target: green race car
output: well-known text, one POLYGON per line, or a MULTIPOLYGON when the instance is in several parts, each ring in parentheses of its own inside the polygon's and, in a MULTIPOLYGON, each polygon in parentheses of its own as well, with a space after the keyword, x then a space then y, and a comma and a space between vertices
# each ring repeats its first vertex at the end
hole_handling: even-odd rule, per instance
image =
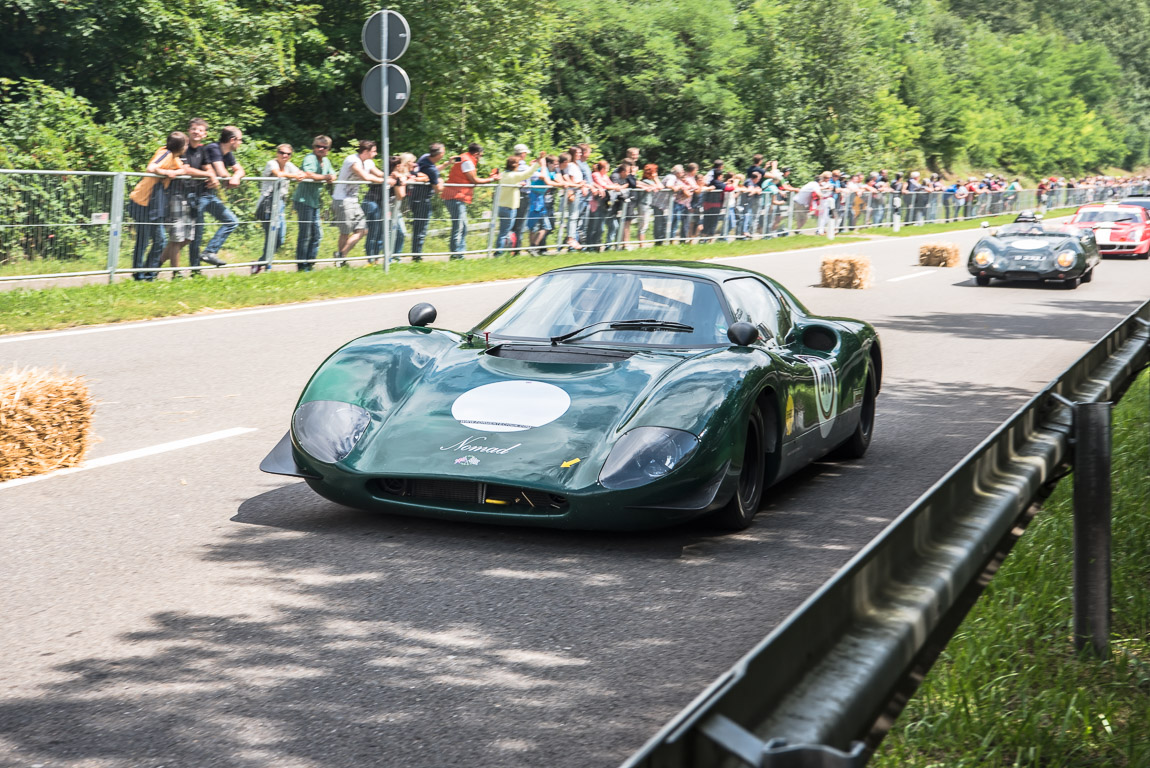
POLYGON ((883 366, 877 335, 869 323, 812 316, 790 292, 766 276, 739 268, 687 262, 636 261, 566 267, 543 274, 467 334, 426 327, 437 314, 428 303, 412 307, 408 326, 368 334, 341 347, 319 367, 300 397, 288 432, 261 464, 263 471, 304 478, 319 495, 352 507, 447 519, 585 529, 661 528, 709 513, 724 528, 748 527, 768 486, 823 456, 861 457, 870 443, 883 366))

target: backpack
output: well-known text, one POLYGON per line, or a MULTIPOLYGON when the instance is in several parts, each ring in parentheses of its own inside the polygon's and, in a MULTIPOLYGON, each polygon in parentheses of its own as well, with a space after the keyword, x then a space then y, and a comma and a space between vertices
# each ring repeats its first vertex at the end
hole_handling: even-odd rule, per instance
MULTIPOLYGON (((162 211, 166 203, 166 187, 170 180, 164 179, 164 184, 157 186, 158 178, 151 176, 146 176, 137 183, 129 195, 129 199, 141 207, 146 208, 154 206, 162 211)), ((156 158, 155 163, 161 163, 170 156, 170 152, 166 149, 156 158)))

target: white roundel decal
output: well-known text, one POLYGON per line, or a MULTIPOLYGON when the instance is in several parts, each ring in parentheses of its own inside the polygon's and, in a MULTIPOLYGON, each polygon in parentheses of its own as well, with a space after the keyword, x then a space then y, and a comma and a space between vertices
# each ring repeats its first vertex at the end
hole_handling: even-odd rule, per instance
POLYGON ((825 437, 831 433, 837 416, 838 392, 837 373, 832 363, 827 360, 811 356, 796 356, 811 366, 814 377, 815 401, 821 435, 825 437))
POLYGON ((557 419, 567 411, 571 402, 568 394, 560 388, 543 382, 518 380, 488 384, 468 391, 458 397, 451 408, 454 419, 467 426, 481 431, 494 432, 509 432, 520 431, 545 425, 557 419))
POLYGON ((1021 250, 1040 250, 1048 247, 1048 242, 1041 239, 1036 240, 1032 239, 1016 239, 1009 243, 1010 247, 1021 250))

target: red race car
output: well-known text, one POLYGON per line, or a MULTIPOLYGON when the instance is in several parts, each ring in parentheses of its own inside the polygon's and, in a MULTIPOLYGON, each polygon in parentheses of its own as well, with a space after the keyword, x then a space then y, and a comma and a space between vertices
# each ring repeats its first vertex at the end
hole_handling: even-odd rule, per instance
POLYGON ((1069 224, 1093 230, 1100 254, 1104 256, 1130 255, 1143 259, 1150 259, 1150 212, 1138 205, 1115 203, 1094 203, 1081 206, 1070 220, 1069 224))

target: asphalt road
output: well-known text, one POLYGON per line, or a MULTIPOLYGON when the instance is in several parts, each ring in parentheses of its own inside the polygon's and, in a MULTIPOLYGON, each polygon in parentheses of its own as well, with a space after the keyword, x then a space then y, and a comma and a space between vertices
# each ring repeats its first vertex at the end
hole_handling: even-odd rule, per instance
MULTIPOLYGON (((752 529, 725 536, 701 524, 635 535, 556 532, 424 521, 351 511, 320 499, 300 482, 259 473, 256 465, 284 432, 298 392, 315 366, 345 340, 403 322, 410 304, 435 302, 441 326, 464 329, 527 282, 515 281, 0 339, 0 364, 56 366, 87 376, 99 403, 95 427, 103 440, 90 455, 112 463, 29 483, 0 485, 0 611, 0 765, 91 768, 418 766, 611 766, 618 763, 764 635, 1009 414, 1150 294, 1150 263, 1107 260, 1093 282, 1074 291, 1028 286, 977 288, 963 270, 915 267, 919 238, 725 260, 768 273, 793 289, 814 313, 863 317, 882 333, 886 374, 872 451, 860 463, 816 465, 772 491, 752 529), (871 255, 877 280, 870 291, 815 288, 820 256, 837 251, 871 255), (216 439, 181 447, 168 444, 204 436, 216 439)), ((970 247, 977 232, 935 236, 970 247)))

